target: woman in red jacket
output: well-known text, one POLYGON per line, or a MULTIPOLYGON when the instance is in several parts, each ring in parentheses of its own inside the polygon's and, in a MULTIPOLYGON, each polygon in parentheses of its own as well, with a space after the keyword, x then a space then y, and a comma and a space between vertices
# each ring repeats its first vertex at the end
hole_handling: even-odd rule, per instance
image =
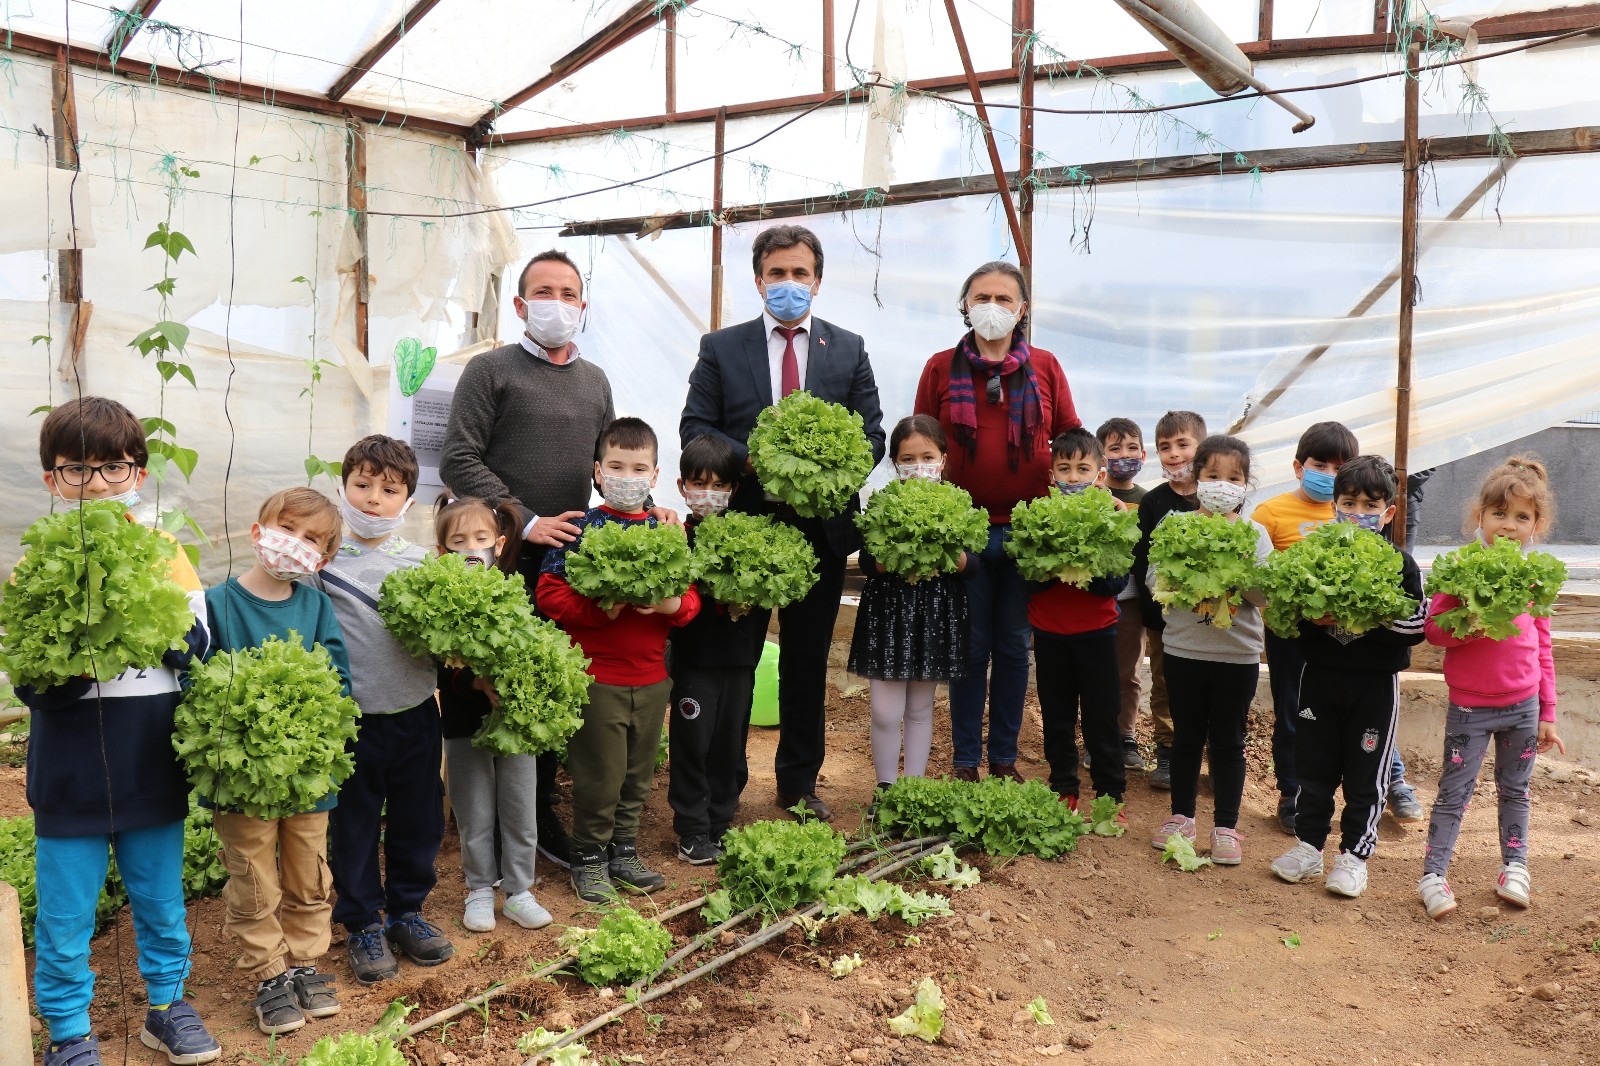
POLYGON ((954 348, 932 355, 921 374, 914 411, 937 418, 951 441, 943 478, 965 489, 991 514, 991 534, 968 587, 971 626, 967 678, 950 685, 954 775, 975 781, 985 748, 985 705, 989 707, 987 750, 990 774, 1021 778, 1016 769, 1017 745, 1028 678, 1029 632, 1026 588, 1004 548, 1014 504, 1046 494, 1050 481, 1050 441, 1058 433, 1081 426, 1065 375, 1054 355, 1027 343, 1029 295, 1022 272, 1009 262, 993 261, 978 267, 962 285, 959 306, 968 331, 954 348))

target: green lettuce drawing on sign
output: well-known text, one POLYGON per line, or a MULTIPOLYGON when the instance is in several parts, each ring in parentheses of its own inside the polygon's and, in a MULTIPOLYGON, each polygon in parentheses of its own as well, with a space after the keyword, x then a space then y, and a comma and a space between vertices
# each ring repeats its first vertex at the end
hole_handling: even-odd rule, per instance
POLYGON ((398 342, 394 355, 395 370, 402 395, 409 398, 418 391, 427 379, 435 365, 437 354, 436 347, 423 348, 420 341, 415 338, 404 338, 398 342))

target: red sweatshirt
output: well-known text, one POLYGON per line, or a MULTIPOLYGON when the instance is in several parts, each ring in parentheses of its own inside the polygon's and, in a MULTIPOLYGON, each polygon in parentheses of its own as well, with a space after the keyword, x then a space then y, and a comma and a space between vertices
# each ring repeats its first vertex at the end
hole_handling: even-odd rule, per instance
MULTIPOLYGON (((596 682, 619 687, 636 687, 660 683, 668 678, 664 654, 669 630, 687 624, 698 614, 701 602, 697 589, 691 585, 681 598, 681 606, 675 615, 642 614, 632 606, 625 606, 614 621, 591 600, 573 591, 564 575, 565 552, 581 544, 581 538, 548 554, 536 586, 536 602, 540 610, 559 625, 591 660, 589 672, 596 682)), ((588 512, 577 524, 584 527, 615 522, 629 524, 648 520, 642 515, 626 515, 601 506, 588 512)))
POLYGON ((1115 596, 1127 585, 1126 574, 1117 577, 1092 579, 1087 589, 1060 582, 1052 582, 1032 594, 1028 602, 1028 619, 1032 629, 1063 638, 1115 630, 1120 610, 1115 596))
POLYGON ((943 351, 930 358, 923 370, 916 393, 913 412, 934 416, 949 434, 950 442, 943 478, 970 492, 975 504, 987 509, 993 524, 1009 524, 1011 508, 1018 502, 1046 494, 1051 480, 1050 440, 1057 434, 1081 425, 1062 366, 1051 352, 1034 347, 1030 359, 1039 393, 1042 420, 1034 435, 1032 456, 1024 457, 1014 472, 1009 465, 1007 440, 1010 412, 1009 401, 993 405, 986 399, 983 379, 975 379, 978 446, 974 455, 956 441, 949 409, 950 366, 955 349, 943 351))

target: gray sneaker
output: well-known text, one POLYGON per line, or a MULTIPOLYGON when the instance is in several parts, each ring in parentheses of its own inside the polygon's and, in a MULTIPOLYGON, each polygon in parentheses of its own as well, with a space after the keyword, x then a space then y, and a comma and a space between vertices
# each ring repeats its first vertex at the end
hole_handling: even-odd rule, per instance
POLYGON ((1123 765, 1125 769, 1145 771, 1148 767, 1140 751, 1137 740, 1132 737, 1124 737, 1122 741, 1123 757, 1123 765))
POLYGON ((606 852, 599 848, 574 845, 572 852, 570 874, 575 893, 582 902, 593 904, 614 904, 620 899, 608 873, 606 852))
POLYGON ((1151 788, 1161 790, 1171 790, 1171 748, 1167 746, 1157 746, 1156 751, 1156 766, 1149 774, 1148 783, 1151 788))
POLYGON ((376 923, 351 932, 347 941, 347 952, 352 971, 357 980, 363 984, 371 984, 396 977, 398 973, 398 963, 390 948, 382 926, 376 923))
POLYGON ((611 843, 609 851, 608 874, 613 883, 633 891, 647 893, 665 887, 666 878, 642 864, 633 841, 619 841, 611 843))
POLYGON ((1387 803, 1396 821, 1404 823, 1418 822, 1424 819, 1425 812, 1412 787, 1403 780, 1390 785, 1387 795, 1387 803))
POLYGON ((418 912, 409 912, 391 920, 386 931, 387 939, 414 963, 421 966, 432 966, 441 964, 453 956, 454 948, 450 941, 439 928, 426 921, 418 912))

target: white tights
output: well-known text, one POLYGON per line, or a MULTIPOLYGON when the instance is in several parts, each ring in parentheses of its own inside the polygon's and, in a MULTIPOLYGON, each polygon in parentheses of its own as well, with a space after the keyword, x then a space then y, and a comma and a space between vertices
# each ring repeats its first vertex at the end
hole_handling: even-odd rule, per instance
POLYGON ((870 684, 872 718, 871 739, 877 781, 891 783, 897 779, 902 745, 901 733, 904 728, 904 776, 924 777, 931 747, 933 705, 938 682, 908 681, 889 681, 873 679, 870 684))

